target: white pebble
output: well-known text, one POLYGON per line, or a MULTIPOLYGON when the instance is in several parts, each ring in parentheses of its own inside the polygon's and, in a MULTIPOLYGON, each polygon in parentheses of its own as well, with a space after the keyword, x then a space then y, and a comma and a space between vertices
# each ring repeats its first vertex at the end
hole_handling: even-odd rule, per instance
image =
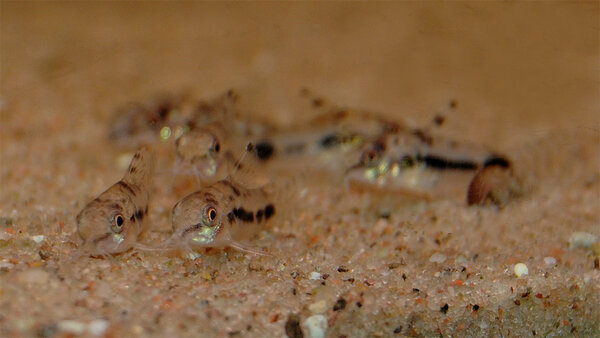
POLYGON ((38 244, 40 243, 44 240, 45 236, 43 235, 34 235, 36 236, 31 236, 31 238, 34 242, 38 244))
POLYGON ((571 249, 576 248, 589 248, 597 241, 596 237, 592 234, 584 232, 574 232, 570 237, 569 241, 569 245, 571 249))
POLYGON ((326 317, 323 315, 314 315, 310 317, 303 323, 304 331, 308 333, 308 337, 313 338, 325 338, 325 332, 328 326, 326 317))
POLYGON ((433 263, 443 263, 446 259, 446 255, 445 255, 441 253, 435 253, 430 257, 429 261, 433 263))
POLYGON ((321 274, 318 272, 311 272, 309 275, 309 279, 312 280, 319 280, 321 278, 321 274))
POLYGON ((516 277, 520 278, 521 276, 528 275, 528 266, 523 263, 517 263, 514 267, 514 273, 516 277))
POLYGON ((106 330, 109 326, 109 322, 107 320, 101 319, 98 319, 91 321, 88 326, 88 329, 89 333, 95 336, 103 336, 106 330))
POLYGON ((13 267, 15 266, 13 264, 8 262, 0 261, 0 269, 9 269, 13 267))
POLYGON ((86 328, 86 324, 75 320, 64 320, 59 322, 58 322, 57 326, 60 331, 67 332, 77 335, 81 335, 85 330, 86 328))
POLYGON ((544 257, 544 263, 549 267, 553 267, 557 264, 557 260, 553 257, 549 256, 548 257, 544 257))

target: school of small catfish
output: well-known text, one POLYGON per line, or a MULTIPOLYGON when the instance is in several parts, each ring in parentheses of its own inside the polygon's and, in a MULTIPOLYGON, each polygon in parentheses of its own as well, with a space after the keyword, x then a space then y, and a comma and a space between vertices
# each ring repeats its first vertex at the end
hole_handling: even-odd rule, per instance
POLYGON ((301 90, 300 94, 314 113, 309 121, 290 127, 278 127, 269 122, 251 118, 240 107, 238 94, 230 90, 212 100, 195 100, 186 95, 157 95, 145 101, 120 106, 110 123, 107 137, 119 147, 137 149, 123 178, 86 205, 76 217, 77 229, 85 253, 94 256, 116 254, 135 248, 143 250, 180 250, 191 252, 203 248, 220 248, 229 247, 256 254, 264 254, 247 243, 268 224, 277 221, 281 205, 272 184, 246 184, 244 180, 237 179, 238 173, 253 174, 248 168, 258 168, 269 176, 304 174, 310 171, 321 171, 333 177, 341 177, 343 187, 360 193, 410 195, 427 200, 436 194, 445 177, 458 173, 469 177, 469 183, 463 188, 467 204, 492 204, 500 206, 521 194, 521 184, 514 174, 511 161, 506 156, 482 146, 447 139, 434 135, 434 128, 444 122, 439 115, 431 126, 413 129, 399 120, 391 120, 366 111, 345 108, 330 104, 306 90, 301 90), (149 247, 138 243, 138 236, 149 227, 148 212, 157 158, 152 145, 164 139, 171 140, 175 159, 172 165, 172 183, 179 177, 191 177, 195 191, 180 199, 171 209, 172 235, 163 243, 149 247))

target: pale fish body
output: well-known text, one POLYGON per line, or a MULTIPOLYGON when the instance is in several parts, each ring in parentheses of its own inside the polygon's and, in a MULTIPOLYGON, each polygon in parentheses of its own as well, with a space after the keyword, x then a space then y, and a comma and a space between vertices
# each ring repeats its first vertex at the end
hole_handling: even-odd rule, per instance
POLYGON ((481 146, 435 137, 419 128, 414 130, 391 133, 386 133, 367 146, 362 153, 357 163, 348 170, 347 178, 351 186, 361 186, 370 185, 382 189, 415 192, 416 195, 428 196, 444 188, 437 183, 441 182, 452 184, 461 181, 459 174, 466 174, 464 181, 470 181, 478 171, 490 166, 496 166, 509 169, 511 165, 510 160, 504 156, 481 146))
POLYGON ((266 135, 262 139, 254 140, 256 157, 259 161, 267 162, 276 168, 288 168, 325 169, 337 174, 341 174, 352 165, 365 146, 384 133, 401 130, 405 128, 403 124, 383 119, 367 112, 334 107, 301 126, 297 126, 266 135))
POLYGON ((176 158, 174 166, 175 174, 186 174, 191 173, 200 181, 204 182, 214 179, 223 169, 224 158, 227 156, 223 145, 226 144, 225 135, 225 130, 221 123, 216 122, 190 131, 178 137, 175 143, 176 151, 176 158))
POLYGON ((217 182, 207 187, 188 195, 177 203, 172 210, 172 218, 173 234, 168 244, 173 247, 179 247, 191 249, 205 247, 232 247, 245 251, 257 252, 246 248, 239 242, 256 236, 275 215, 276 211, 275 205, 266 192, 262 188, 252 189, 247 189, 226 179, 217 182))
POLYGON ((147 147, 141 147, 134 155, 124 177, 101 194, 83 208, 76 218, 78 234, 83 241, 83 249, 93 255, 113 254, 125 251, 132 247, 136 242, 138 236, 144 229, 144 222, 148 215, 149 190, 154 164, 154 154, 147 147))

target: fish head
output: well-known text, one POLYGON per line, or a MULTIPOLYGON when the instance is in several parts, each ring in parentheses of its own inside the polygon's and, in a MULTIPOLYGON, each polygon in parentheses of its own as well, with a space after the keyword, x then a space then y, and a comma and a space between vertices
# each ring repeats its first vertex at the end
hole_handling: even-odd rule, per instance
POLYGON ((226 225, 230 216, 222 211, 226 209, 219 206, 219 200, 210 191, 199 191, 189 195, 176 204, 172 212, 173 236, 171 240, 193 248, 196 247, 214 247, 225 246, 230 239, 230 235, 226 225))
POLYGON ((200 178, 205 179, 213 177, 216 173, 219 165, 222 160, 223 151, 220 137, 210 130, 206 129, 198 129, 184 134, 176 140, 176 153, 178 161, 185 166, 192 167, 194 171, 200 178))
POLYGON ((103 199, 99 197, 88 204, 76 217, 77 229, 79 236, 83 242, 83 250, 93 255, 115 254, 125 251, 131 247, 136 240, 141 228, 139 223, 143 217, 143 213, 137 210, 130 199, 103 199))

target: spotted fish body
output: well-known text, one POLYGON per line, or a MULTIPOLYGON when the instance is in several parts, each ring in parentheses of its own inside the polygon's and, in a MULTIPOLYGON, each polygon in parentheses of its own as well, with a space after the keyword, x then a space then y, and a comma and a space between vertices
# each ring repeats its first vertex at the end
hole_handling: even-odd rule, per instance
POLYGON ((275 205, 263 189, 247 189, 226 179, 217 182, 205 188, 188 195, 176 204, 172 211, 172 218, 173 234, 170 240, 170 246, 180 246, 184 248, 219 247, 225 247, 229 246, 244 250, 239 241, 250 239, 263 229, 275 215, 276 211, 275 205))
POLYGON ((230 90, 225 93, 209 100, 194 100, 187 92, 171 93, 157 93, 147 99, 137 102, 132 102, 119 106, 109 122, 109 129, 108 136, 109 140, 116 143, 121 147, 136 147, 142 144, 152 144, 160 140, 164 141, 171 137, 171 132, 177 136, 216 121, 228 121, 237 116, 237 110, 236 103, 239 97, 234 91, 230 90), (168 130, 167 134, 163 134, 164 130, 168 130))
POLYGON ((303 125, 293 127, 268 134, 263 139, 256 139, 251 142, 256 146, 253 153, 260 163, 269 165, 269 169, 294 171, 299 168, 327 172, 339 177, 352 165, 365 146, 384 133, 399 130, 405 128, 401 124, 378 117, 366 111, 355 110, 333 107, 303 125))
POLYGON ((144 229, 144 222, 148 215, 149 187, 154 165, 154 155, 147 147, 141 147, 134 155, 124 177, 101 194, 83 208, 76 218, 78 234, 83 241, 83 249, 93 255, 113 254, 125 251, 132 247, 138 236, 144 229))
POLYGON ((348 170, 347 174, 348 180, 352 183, 359 182, 387 188, 395 188, 414 189, 414 191, 425 191, 434 187, 443 174, 449 174, 466 173, 472 177, 481 169, 488 166, 500 166, 506 168, 510 167, 510 161, 505 157, 485 148, 470 144, 461 144, 457 142, 434 137, 425 131, 418 129, 414 129, 409 132, 405 131, 384 134, 366 147, 357 163, 348 170))

